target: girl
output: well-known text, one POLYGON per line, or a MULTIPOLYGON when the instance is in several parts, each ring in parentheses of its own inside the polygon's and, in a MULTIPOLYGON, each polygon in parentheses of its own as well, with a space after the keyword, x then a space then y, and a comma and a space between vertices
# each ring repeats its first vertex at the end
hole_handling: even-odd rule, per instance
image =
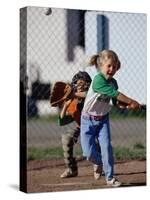
POLYGON ((97 55, 91 57, 91 63, 95 64, 99 72, 93 79, 87 94, 81 116, 81 143, 83 154, 87 159, 93 163, 98 166, 103 166, 103 172, 104 170, 107 185, 117 187, 122 184, 114 177, 114 164, 112 148, 111 141, 109 121, 109 114, 110 108, 109 104, 111 97, 116 101, 122 102, 129 106, 130 108, 135 109, 140 109, 140 104, 134 100, 126 96, 117 90, 117 82, 113 77, 120 67, 120 62, 117 55, 114 51, 108 50, 104 50, 97 55), (98 138, 99 144, 101 148, 101 152, 97 151, 96 145, 95 138, 98 138))

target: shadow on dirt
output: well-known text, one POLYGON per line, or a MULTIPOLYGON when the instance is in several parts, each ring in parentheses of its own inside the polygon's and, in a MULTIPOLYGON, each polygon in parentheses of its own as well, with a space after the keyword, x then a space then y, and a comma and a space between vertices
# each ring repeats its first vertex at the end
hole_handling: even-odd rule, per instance
POLYGON ((124 175, 128 175, 141 174, 146 174, 146 171, 141 171, 139 172, 131 172, 127 173, 129 172, 125 173, 120 172, 122 173, 115 173, 115 176, 124 175))

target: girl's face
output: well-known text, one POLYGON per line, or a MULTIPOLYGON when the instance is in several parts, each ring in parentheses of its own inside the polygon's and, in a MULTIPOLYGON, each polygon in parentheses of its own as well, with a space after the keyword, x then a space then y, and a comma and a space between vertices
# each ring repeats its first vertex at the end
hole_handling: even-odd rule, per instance
POLYGON ((117 66, 111 61, 113 60, 108 59, 100 68, 101 71, 104 75, 106 79, 111 79, 115 74, 117 70, 117 66))

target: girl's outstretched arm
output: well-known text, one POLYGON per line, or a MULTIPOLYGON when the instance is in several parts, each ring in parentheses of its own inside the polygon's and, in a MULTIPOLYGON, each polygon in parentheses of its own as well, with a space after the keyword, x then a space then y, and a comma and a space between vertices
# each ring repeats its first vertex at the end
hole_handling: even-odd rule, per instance
POLYGON ((127 108, 134 109, 140 109, 141 107, 141 106, 138 102, 134 100, 129 97, 128 97, 125 95, 121 93, 119 93, 117 97, 117 101, 118 100, 122 102, 127 104, 127 108))

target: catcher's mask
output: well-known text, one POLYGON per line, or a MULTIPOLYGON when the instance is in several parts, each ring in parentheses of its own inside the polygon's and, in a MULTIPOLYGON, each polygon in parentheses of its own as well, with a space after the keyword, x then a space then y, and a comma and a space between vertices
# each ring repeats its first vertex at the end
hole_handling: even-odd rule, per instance
POLYGON ((88 73, 83 71, 79 71, 78 73, 73 76, 71 84, 73 88, 74 91, 78 90, 77 89, 77 82, 78 80, 82 80, 86 82, 85 83, 83 86, 82 90, 84 91, 88 90, 88 89, 90 85, 92 80, 91 79, 91 78, 88 73))

